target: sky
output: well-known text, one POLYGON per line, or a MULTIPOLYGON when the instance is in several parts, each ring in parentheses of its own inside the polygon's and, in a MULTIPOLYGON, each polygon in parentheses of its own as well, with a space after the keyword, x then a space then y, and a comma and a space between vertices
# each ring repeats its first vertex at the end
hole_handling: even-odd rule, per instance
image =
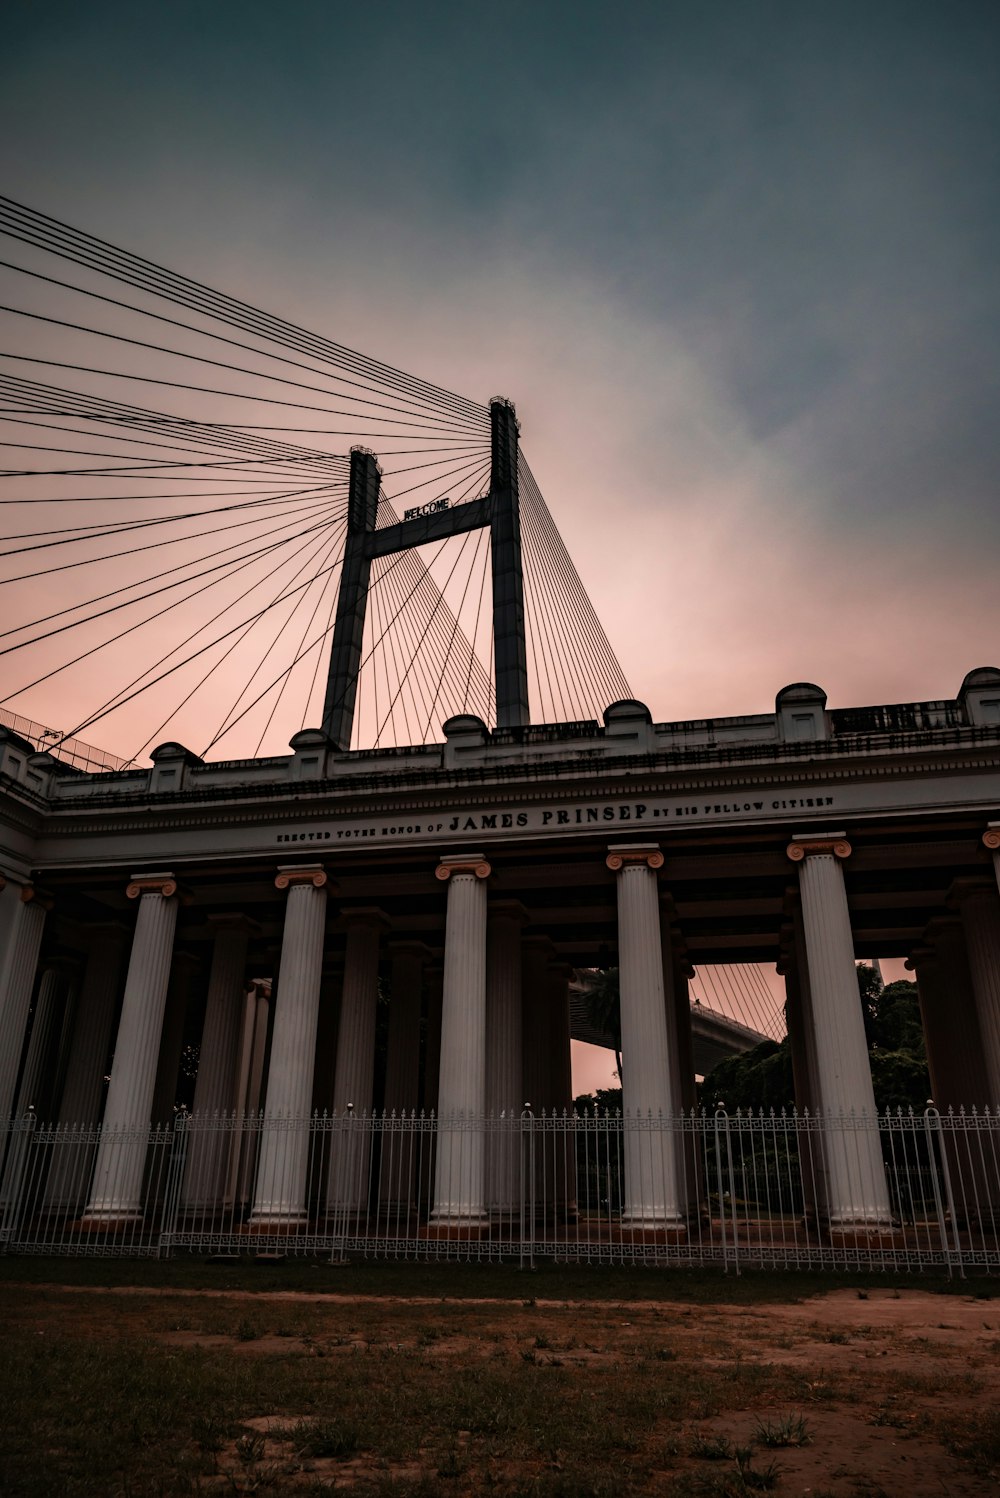
POLYGON ((790 680, 818 681, 833 706, 954 696, 968 669, 1000 660, 997 374, 1000 243, 1000 16, 991 4, 510 4, 503 6, 308 3, 14 4, 7 7, 0 70, 1 190, 20 200, 480 401, 499 391, 515 399, 530 462, 634 690, 660 720, 771 710, 776 691, 790 680))

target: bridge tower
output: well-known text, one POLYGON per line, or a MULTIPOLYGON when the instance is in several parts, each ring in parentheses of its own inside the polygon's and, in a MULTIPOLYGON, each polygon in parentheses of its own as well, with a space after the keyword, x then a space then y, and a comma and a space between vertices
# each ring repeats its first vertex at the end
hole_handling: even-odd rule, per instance
POLYGON ((352 448, 345 555, 341 575, 322 726, 329 739, 341 750, 350 748, 361 660, 371 565, 374 559, 486 526, 490 528, 492 570, 496 713, 498 727, 519 727, 529 724, 529 713, 518 478, 518 425, 513 404, 497 397, 490 403, 491 467, 489 491, 485 496, 450 508, 437 508, 376 530, 376 519, 381 471, 374 455, 364 448, 352 448))

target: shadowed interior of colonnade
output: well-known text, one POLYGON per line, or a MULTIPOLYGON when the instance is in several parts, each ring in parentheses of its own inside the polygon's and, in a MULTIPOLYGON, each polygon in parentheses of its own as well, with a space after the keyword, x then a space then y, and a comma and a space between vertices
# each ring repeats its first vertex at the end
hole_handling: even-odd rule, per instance
MULTIPOLYGON (((278 1253, 746 1264, 1000 1266, 1000 670, 973 668, 947 700, 837 707, 810 681, 781 688, 767 713, 661 723, 633 694, 525 459, 514 404, 461 397, 7 202, 0 228, 22 249, 114 283, 116 324, 72 324, 105 351, 100 364, 51 354, 51 381, 4 374, 9 422, 44 420, 80 446, 72 461, 0 476, 24 488, 4 503, 69 505, 79 523, 25 532, 6 557, 16 624, 3 635, 13 687, 0 712, 0 1252, 278 1253), (906 968, 912 1029, 928 1064, 901 1102, 880 1092, 887 1030, 859 987, 857 962, 906 968), (786 1091, 749 1108, 696 1081, 745 1050, 786 1070, 786 1091), (620 1055, 620 1096, 579 1097, 573 1042, 620 1055), (338 417, 334 447, 299 443, 284 406, 307 401, 338 417), (145 349, 143 372, 112 365, 118 345, 145 349), (55 681, 72 711, 55 730, 46 719, 55 681), (92 734, 129 735, 119 754, 90 746, 92 734)), ((91 304, 90 280, 63 287, 91 304)))

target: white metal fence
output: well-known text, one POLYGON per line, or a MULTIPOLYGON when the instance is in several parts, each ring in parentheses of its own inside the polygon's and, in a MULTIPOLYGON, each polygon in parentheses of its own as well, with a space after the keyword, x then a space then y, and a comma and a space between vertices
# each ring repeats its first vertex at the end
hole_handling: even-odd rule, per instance
POLYGON ((642 1118, 592 1113, 463 1118, 384 1114, 282 1119, 179 1116, 171 1126, 118 1130, 41 1124, 29 1116, 6 1125, 0 1174, 0 1253, 73 1255, 274 1254, 391 1259, 556 1260, 745 1267, 1000 1270, 1000 1116, 992 1113, 940 1113, 932 1107, 922 1114, 887 1113, 876 1118, 712 1112, 642 1118))

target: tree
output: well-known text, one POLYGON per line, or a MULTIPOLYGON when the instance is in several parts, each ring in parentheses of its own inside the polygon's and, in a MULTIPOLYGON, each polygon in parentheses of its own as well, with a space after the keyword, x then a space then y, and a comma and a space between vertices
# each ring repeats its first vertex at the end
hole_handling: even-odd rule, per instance
MULTIPOLYGON (((877 1108, 924 1109, 930 1090, 916 984, 904 980, 883 986, 875 969, 861 964, 856 971, 877 1108)), ((706 1107, 722 1099, 728 1109, 792 1108, 794 1101, 790 1048, 787 1036, 779 1044, 768 1040, 740 1056, 728 1058, 715 1067, 702 1083, 701 1096, 706 1107)))

